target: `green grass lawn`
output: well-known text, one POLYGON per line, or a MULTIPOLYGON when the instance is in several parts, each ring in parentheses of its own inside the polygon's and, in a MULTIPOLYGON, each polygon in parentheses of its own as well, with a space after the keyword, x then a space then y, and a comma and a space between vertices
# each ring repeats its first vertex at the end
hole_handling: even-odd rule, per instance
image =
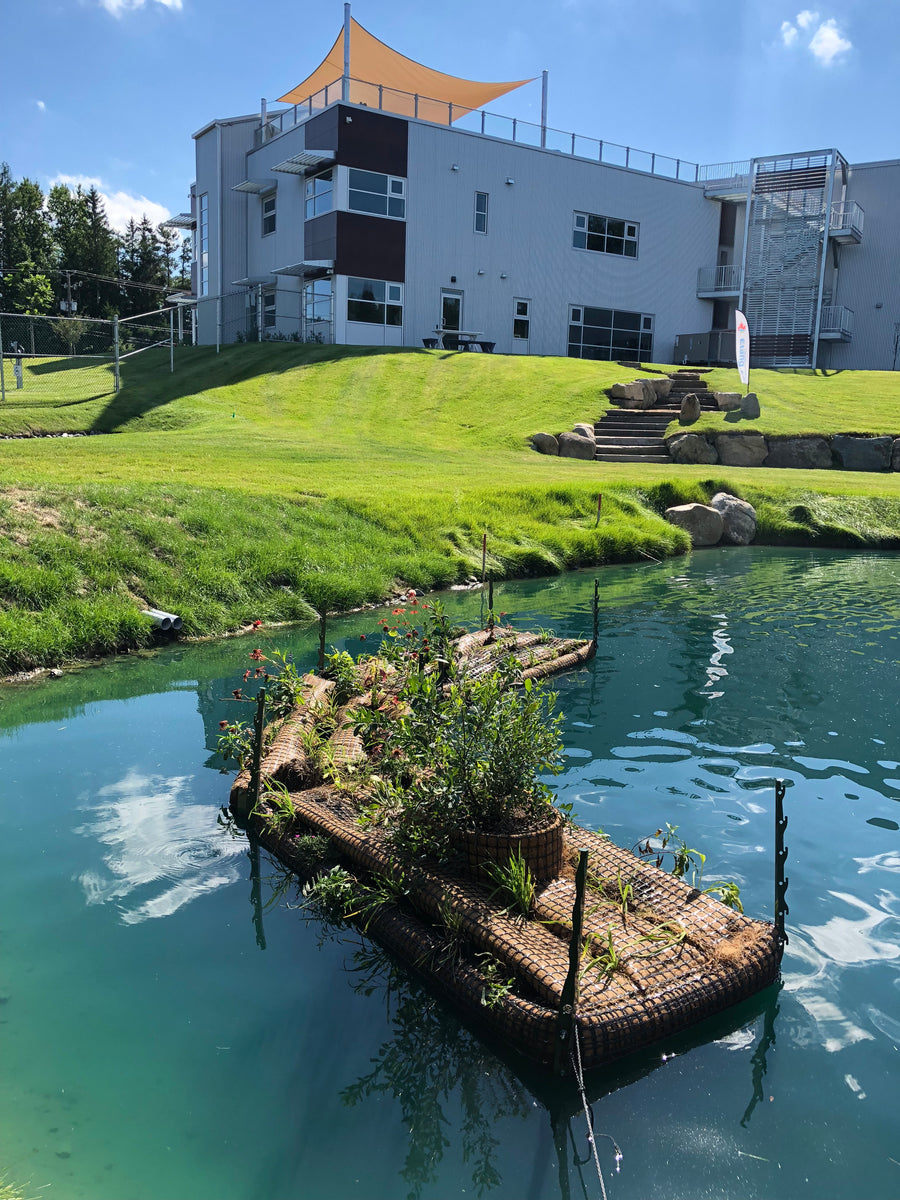
MULTIPOLYGON (((105 436, 0 441, 0 519, 5 536, 0 561, 0 669, 6 671, 147 644, 154 633, 139 609, 149 604, 182 614, 189 634, 219 633, 251 622, 296 619, 383 598, 400 582, 426 588, 446 585, 480 568, 481 534, 488 531, 490 568, 499 576, 549 573, 569 567, 681 553, 688 548, 686 534, 662 520, 665 507, 728 487, 759 506, 761 541, 900 547, 900 474, 872 476, 838 472, 601 464, 538 456, 528 446, 528 435, 595 419, 609 406, 602 389, 633 374, 614 365, 561 359, 287 345, 182 349, 170 375, 167 352, 148 352, 123 364, 123 389, 113 396, 105 384, 57 371, 54 394, 27 385, 0 409, 0 432, 92 432, 105 436), (596 527, 597 493, 603 491, 603 516, 596 527)), ((775 392, 789 384, 797 422, 787 431, 812 432, 817 419, 800 415, 804 406, 850 406, 860 418, 840 429, 889 433, 900 421, 900 376, 845 373, 827 378, 754 372, 764 414, 776 408, 775 392)), ((733 390, 732 372, 715 372, 715 384, 733 390)))

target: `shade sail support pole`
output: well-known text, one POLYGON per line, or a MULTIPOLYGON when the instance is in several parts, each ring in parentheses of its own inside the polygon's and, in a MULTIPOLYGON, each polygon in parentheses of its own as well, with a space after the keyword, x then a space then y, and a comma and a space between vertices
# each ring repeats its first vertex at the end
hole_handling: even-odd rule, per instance
POLYGON ((344 3, 343 49, 342 101, 349 102, 350 95, 350 60, 351 14, 351 3, 344 3))
POLYGON ((548 110, 548 71, 543 69, 542 74, 541 120, 541 148, 546 148, 547 134, 548 110))

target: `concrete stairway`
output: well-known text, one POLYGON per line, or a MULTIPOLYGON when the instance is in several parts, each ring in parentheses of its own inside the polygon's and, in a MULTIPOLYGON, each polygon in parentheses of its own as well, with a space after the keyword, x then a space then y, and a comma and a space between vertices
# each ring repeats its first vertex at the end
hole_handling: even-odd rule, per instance
POLYGON ((671 463, 663 436, 666 428, 679 412, 684 396, 693 392, 699 396, 702 409, 714 410, 717 406, 711 393, 707 398, 708 386, 699 374, 689 371, 675 371, 668 376, 674 381, 669 396, 656 407, 649 409, 630 409, 614 407, 594 425, 596 444, 595 461, 618 462, 671 463))

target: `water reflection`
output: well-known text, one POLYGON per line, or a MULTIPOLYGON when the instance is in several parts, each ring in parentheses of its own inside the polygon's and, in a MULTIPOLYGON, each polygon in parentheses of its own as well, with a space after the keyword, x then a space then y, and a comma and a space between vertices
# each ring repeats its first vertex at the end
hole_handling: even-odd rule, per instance
POLYGON ((93 838, 107 848, 102 858, 107 871, 87 870, 78 877, 88 905, 117 902, 124 925, 169 916, 198 897, 238 881, 240 873, 236 860, 244 851, 244 844, 225 836, 216 824, 217 807, 190 803, 190 776, 150 776, 131 769, 124 778, 99 790, 100 803, 90 807, 91 819, 75 830, 83 836, 93 838))

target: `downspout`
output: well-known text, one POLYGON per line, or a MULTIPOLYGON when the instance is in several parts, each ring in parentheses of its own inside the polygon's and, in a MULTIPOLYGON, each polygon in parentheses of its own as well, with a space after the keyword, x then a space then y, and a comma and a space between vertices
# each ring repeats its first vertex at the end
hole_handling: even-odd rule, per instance
POLYGON ((222 307, 221 303, 223 274, 223 202, 222 153, 222 125, 217 123, 217 148, 216 146, 218 191, 217 198, 217 279, 217 347, 221 343, 222 307))

